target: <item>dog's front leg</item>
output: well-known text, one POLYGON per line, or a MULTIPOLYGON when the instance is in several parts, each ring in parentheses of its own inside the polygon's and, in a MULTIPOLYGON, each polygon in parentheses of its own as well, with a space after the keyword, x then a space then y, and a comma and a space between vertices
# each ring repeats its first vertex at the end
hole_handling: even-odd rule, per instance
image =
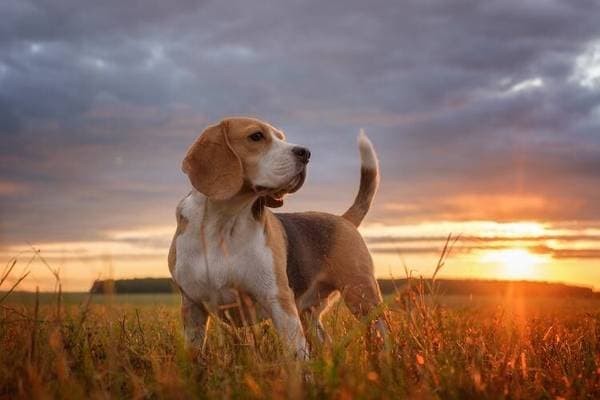
POLYGON ((306 339, 303 330, 301 322, 297 312, 291 312, 288 310, 278 302, 273 302, 271 310, 271 315, 276 329, 281 337, 289 347, 294 350, 297 357, 301 359, 308 359, 309 353, 306 339))
POLYGON ((206 343, 206 335, 210 321, 208 312, 202 304, 198 304, 182 293, 182 309, 181 307, 183 323, 185 342, 186 347, 191 351, 195 353, 199 353, 203 351, 206 343))
POLYGON ((290 349, 295 352, 296 356, 301 359, 308 359, 309 354, 307 343, 295 303, 292 291, 288 287, 288 290, 282 291, 275 296, 270 298, 263 302, 267 307, 276 329, 281 338, 288 347, 290 349))

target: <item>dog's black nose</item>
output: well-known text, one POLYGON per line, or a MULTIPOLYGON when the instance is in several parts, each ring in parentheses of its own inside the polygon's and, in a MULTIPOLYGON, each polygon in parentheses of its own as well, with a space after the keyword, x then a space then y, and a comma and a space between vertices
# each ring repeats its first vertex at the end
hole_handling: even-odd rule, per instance
POLYGON ((310 151, 306 148, 297 146, 292 149, 292 151, 299 159, 301 161, 304 163, 308 163, 309 160, 311 155, 310 151))

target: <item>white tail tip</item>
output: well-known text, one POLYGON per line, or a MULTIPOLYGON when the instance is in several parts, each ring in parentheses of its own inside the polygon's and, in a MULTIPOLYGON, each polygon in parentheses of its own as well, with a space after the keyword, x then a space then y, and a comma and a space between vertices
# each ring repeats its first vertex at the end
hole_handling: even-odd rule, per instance
POLYGON ((370 140, 367 136, 361 127, 358 137, 358 142, 360 154, 361 162, 361 167, 369 169, 378 169, 378 162, 376 154, 373 146, 370 140))

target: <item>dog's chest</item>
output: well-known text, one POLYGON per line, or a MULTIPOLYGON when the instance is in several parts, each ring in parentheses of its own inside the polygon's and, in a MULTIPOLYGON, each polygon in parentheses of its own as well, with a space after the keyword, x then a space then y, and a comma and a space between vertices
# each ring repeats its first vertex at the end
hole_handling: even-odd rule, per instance
POLYGON ((221 304, 227 304, 236 300, 234 288, 252 293, 268 285, 273 279, 273 255, 266 243, 265 231, 260 224, 250 216, 241 215, 224 222, 222 218, 212 218, 210 212, 205 215, 205 200, 192 195, 184 200, 181 209, 182 216, 188 221, 185 229, 176 239, 176 264, 172 273, 174 279, 187 295, 195 300, 221 304))

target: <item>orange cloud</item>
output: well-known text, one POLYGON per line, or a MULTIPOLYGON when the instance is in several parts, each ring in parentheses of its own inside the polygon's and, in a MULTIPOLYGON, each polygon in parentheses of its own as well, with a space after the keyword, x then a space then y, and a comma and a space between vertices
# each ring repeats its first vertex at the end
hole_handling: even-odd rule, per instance
POLYGON ((18 194, 26 193, 30 190, 29 186, 23 183, 18 182, 4 181, 0 180, 0 196, 8 196, 18 194))

